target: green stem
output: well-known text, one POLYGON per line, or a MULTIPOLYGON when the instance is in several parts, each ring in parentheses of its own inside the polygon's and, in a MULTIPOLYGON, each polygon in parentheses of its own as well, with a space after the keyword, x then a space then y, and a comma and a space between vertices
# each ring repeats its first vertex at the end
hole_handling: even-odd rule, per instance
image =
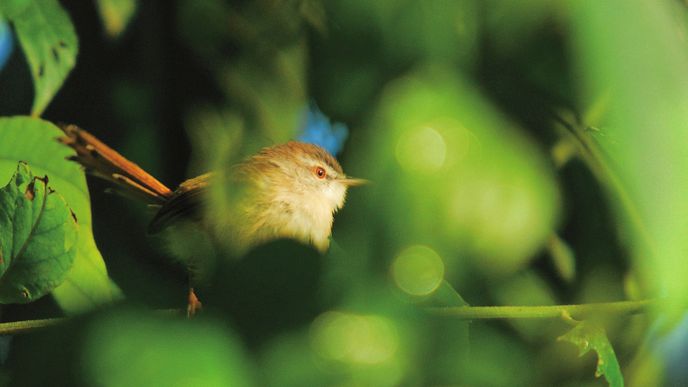
POLYGON ((656 304, 657 300, 641 300, 639 301, 626 301, 602 303, 579 304, 575 305, 529 306, 477 306, 443 307, 429 308, 430 312, 434 314, 468 320, 481 319, 527 319, 560 318, 567 316, 571 318, 582 319, 590 315, 630 314, 639 313, 656 304))
MULTIPOLYGON (((428 311, 434 314, 468 320, 481 319, 514 319, 571 318, 584 319, 582 318, 589 315, 630 314, 639 313, 656 304, 659 300, 641 300, 637 301, 628 301, 571 305, 533 306, 478 306, 440 307, 428 308, 428 311)), ((19 321, 0 323, 0 335, 20 334, 56 325, 67 320, 67 318, 50 318, 44 319, 19 321)), ((165 314, 171 313, 178 314, 178 310, 159 311, 165 314)))
POLYGON ((31 320, 8 322, 0 323, 0 335, 8 335, 26 333, 37 329, 44 328, 56 325, 66 320, 66 318, 50 318, 46 319, 31 320))

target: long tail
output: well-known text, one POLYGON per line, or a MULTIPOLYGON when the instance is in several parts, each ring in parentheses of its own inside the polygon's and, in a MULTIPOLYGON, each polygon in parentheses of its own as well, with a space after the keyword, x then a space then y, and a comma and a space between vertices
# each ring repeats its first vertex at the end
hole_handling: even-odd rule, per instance
POLYGON ((87 173, 112 182, 125 194, 136 197, 150 204, 162 204, 174 193, 170 189, 137 165, 130 161, 86 131, 74 125, 62 125, 61 128, 65 134, 59 141, 73 148, 77 154, 69 158, 78 162, 85 168, 87 173))

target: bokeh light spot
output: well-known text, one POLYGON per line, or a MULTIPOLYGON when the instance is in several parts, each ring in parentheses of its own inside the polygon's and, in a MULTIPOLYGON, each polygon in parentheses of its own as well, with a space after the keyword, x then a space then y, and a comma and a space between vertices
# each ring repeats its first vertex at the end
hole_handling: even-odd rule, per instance
POLYGON ((356 364, 379 364, 388 361, 396 354, 399 343, 398 335, 394 326, 388 319, 374 315, 361 315, 334 311, 330 311, 319 316, 314 322, 312 328, 312 342, 315 349, 322 357, 333 360, 356 364))
POLYGON ((447 147, 445 139, 438 131, 431 127, 423 126, 423 127, 411 129, 402 134, 399 139, 396 146, 396 154, 397 160, 404 170, 411 172, 430 173, 435 172, 442 168, 446 159, 447 147))
POLYGON ((416 245, 408 248, 400 253, 395 259, 392 265, 392 274, 395 282, 400 289, 409 294, 416 296, 424 296, 430 294, 438 288, 444 277, 444 264, 440 256, 433 250, 426 246, 416 245))

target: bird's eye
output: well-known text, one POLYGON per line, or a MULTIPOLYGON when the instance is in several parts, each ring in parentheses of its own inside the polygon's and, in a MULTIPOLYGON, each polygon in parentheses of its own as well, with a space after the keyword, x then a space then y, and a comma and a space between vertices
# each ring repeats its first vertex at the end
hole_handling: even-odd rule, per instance
POLYGON ((314 168, 314 173, 318 179, 323 179, 325 178, 327 174, 325 169, 322 167, 319 166, 314 168))

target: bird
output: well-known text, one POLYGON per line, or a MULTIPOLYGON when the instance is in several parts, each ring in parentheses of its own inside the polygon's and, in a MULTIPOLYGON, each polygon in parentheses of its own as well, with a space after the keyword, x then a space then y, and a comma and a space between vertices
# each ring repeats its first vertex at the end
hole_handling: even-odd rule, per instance
POLYGON ((334 215, 343 207, 349 187, 367 184, 367 180, 347 176, 336 158, 319 146, 305 142, 292 141, 267 147, 225 170, 210 172, 186 180, 173 190, 85 130, 73 124, 59 126, 64 134, 58 140, 76 151, 69 159, 80 163, 87 173, 109 181, 123 194, 140 200, 157 209, 148 226, 148 234, 161 234, 173 254, 186 265, 191 274, 186 315, 194 315, 203 306, 194 291, 194 284, 212 268, 213 242, 220 240, 235 256, 240 256, 260 244, 283 238, 292 239, 312 247, 324 254, 329 247, 334 215), (214 210, 209 208, 213 188, 226 183, 228 195, 222 216, 212 216, 214 210))

